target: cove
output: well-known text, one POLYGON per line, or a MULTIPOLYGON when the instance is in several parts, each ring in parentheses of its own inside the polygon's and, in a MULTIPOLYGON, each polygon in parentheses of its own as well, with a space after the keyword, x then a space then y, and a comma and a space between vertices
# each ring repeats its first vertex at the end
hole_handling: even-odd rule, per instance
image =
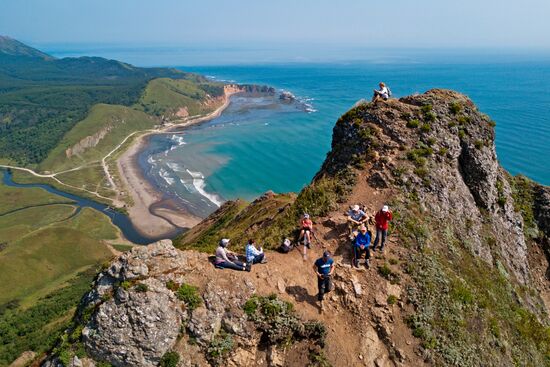
MULTIPOLYGON (((126 239, 136 244, 145 245, 166 238, 166 235, 158 238, 147 237, 140 234, 130 220, 128 216, 115 210, 107 205, 103 204, 72 194, 64 192, 45 184, 22 184, 14 182, 12 177, 12 173, 6 170, 4 170, 2 182, 5 186, 20 188, 40 188, 48 192, 68 199, 74 202, 73 205, 77 206, 77 211, 80 211, 82 208, 87 207, 92 208, 108 216, 113 224, 119 228, 126 239)), ((176 235, 182 232, 184 230, 181 229, 170 235, 176 235)))

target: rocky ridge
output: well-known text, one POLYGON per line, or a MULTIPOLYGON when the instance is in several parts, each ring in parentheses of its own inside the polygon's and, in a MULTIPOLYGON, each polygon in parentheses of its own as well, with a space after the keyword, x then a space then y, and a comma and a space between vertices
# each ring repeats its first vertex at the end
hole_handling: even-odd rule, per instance
POLYGON ((339 119, 334 128, 332 148, 316 178, 297 197, 270 193, 248 205, 242 202, 229 203, 174 243, 179 247, 206 249, 218 238, 228 236, 239 241, 250 236, 273 248, 285 237, 292 237, 297 218, 305 210, 314 213, 319 241, 312 250, 314 257, 325 248, 332 250, 337 266, 334 292, 329 296, 328 313, 318 314, 315 301, 316 284, 296 251, 287 255, 269 254, 270 264, 253 269, 253 274, 214 270, 203 253, 176 250, 167 241, 126 253, 100 274, 92 290, 85 298, 76 319, 82 327, 80 340, 90 357, 119 366, 155 366, 171 350, 183 357, 177 365, 289 365, 415 366, 546 365, 550 354, 548 273, 550 206, 550 190, 522 178, 514 178, 498 165, 494 144, 494 123, 465 96, 448 90, 434 90, 396 100, 359 104, 339 119), (343 212, 352 204, 363 202, 370 212, 389 202, 395 216, 387 252, 374 255, 370 269, 353 270, 343 212), (203 305, 192 310, 167 287, 167 283, 196 285, 203 305), (279 320, 272 324, 259 310, 276 305, 279 320), (281 349, 281 334, 294 341, 281 349), (301 320, 314 319, 325 325, 326 341, 320 325, 301 320), (282 325, 282 334, 266 332, 282 325), (261 298, 275 292, 279 297, 261 298))

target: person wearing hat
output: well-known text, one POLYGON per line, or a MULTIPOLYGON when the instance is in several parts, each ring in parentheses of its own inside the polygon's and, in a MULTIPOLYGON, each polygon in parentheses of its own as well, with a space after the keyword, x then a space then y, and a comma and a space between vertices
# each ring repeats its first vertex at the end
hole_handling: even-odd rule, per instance
POLYGON ((219 268, 227 268, 240 271, 251 271, 251 264, 244 264, 238 260, 238 258, 236 254, 228 250, 227 248, 231 240, 225 238, 220 241, 215 253, 216 256, 215 261, 215 266, 219 268))
POLYGON ((354 258, 353 265, 355 268, 359 268, 359 260, 362 256, 363 252, 365 253, 365 266, 367 269, 369 268, 370 250, 371 237, 367 230, 366 226, 362 225, 359 232, 355 238, 353 245, 354 254, 354 258))
POLYGON ((313 223, 310 217, 306 212, 300 222, 301 229, 298 241, 299 243, 302 239, 304 240, 303 255, 303 260, 306 261, 307 257, 307 248, 310 248, 311 239, 311 235, 313 231, 313 223))
POLYGON ((318 300, 320 303, 320 310, 323 311, 323 304, 324 294, 330 292, 332 287, 331 282, 331 277, 334 271, 334 262, 329 251, 324 251, 323 256, 315 261, 313 268, 317 276, 318 284, 318 300))
POLYGON ((359 205, 353 205, 355 206, 351 207, 347 214, 347 218, 349 231, 350 233, 350 237, 353 238, 354 234, 354 230, 356 226, 360 226, 364 224, 368 219, 368 217, 366 213, 362 210, 361 209, 359 205))
POLYGON ((389 223, 392 219, 392 213, 387 205, 384 205, 381 210, 377 212, 375 216, 376 228, 376 234, 372 250, 375 251, 380 239, 380 251, 383 252, 386 240, 389 223))

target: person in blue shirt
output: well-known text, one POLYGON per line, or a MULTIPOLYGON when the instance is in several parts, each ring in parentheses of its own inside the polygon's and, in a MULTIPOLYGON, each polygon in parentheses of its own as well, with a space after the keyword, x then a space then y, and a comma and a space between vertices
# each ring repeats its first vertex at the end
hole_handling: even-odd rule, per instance
POLYGON ((315 261, 313 268, 317 276, 318 284, 318 300, 320 303, 320 311, 323 312, 323 304, 324 294, 330 292, 332 287, 331 280, 332 275, 334 271, 334 262, 329 251, 324 251, 323 256, 315 261))
POLYGON ((357 268, 359 267, 359 260, 362 256, 363 253, 365 253, 365 266, 367 269, 369 268, 370 250, 371 237, 367 231, 367 229, 364 225, 362 225, 358 234, 355 238, 353 244, 354 257, 353 262, 354 267, 357 268))
POLYGON ((265 257, 265 253, 263 252, 263 248, 258 249, 257 250, 255 241, 253 239, 249 239, 249 240, 245 248, 246 256, 247 263, 251 264, 266 263, 267 261, 265 257))

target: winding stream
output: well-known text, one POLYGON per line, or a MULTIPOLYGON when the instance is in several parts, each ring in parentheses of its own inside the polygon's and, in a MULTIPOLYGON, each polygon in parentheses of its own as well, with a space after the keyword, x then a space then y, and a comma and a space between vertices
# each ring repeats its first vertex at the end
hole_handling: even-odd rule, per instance
POLYGON ((2 183, 7 186, 21 188, 40 188, 45 190, 50 193, 63 197, 72 201, 71 204, 77 206, 77 211, 72 215, 76 215, 82 208, 89 207, 101 212, 109 217, 112 223, 120 229, 126 239, 134 243, 143 245, 151 243, 167 237, 164 236, 157 238, 146 237, 139 233, 127 215, 119 212, 106 205, 72 194, 61 191, 45 184, 21 184, 13 181, 11 173, 4 169, 2 183))

